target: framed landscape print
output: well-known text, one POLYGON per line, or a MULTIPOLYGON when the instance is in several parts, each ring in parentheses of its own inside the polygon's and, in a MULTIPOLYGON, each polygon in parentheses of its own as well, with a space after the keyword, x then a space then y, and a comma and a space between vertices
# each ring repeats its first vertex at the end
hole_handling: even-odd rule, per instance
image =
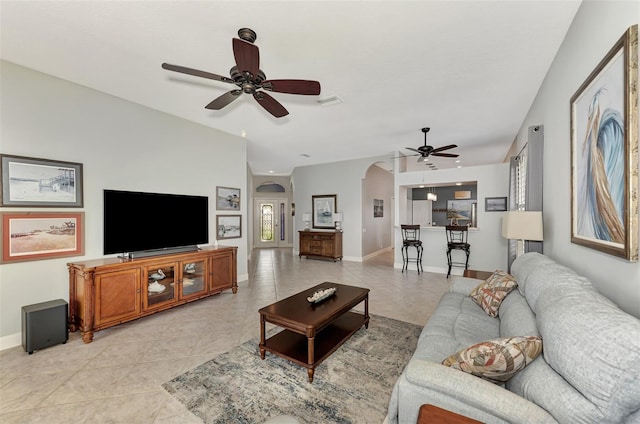
POLYGON ((235 188, 221 187, 216 187, 216 210, 230 210, 239 211, 241 206, 240 201, 240 189, 235 188))
POLYGON ((216 218, 217 240, 226 239, 241 238, 241 215, 217 215, 216 218))
POLYGON ((84 213, 74 213, 52 212, 47 213, 31 212, 21 212, 17 213, 0 213, 2 220, 2 252, 1 263, 26 261, 74 256, 80 256, 84 254, 84 244, 83 223, 84 213))
POLYGON ((312 195, 312 224, 313 228, 326 229, 335 229, 335 223, 333 220, 333 215, 337 209, 337 195, 333 194, 334 195, 312 195))
POLYGON ((637 53, 638 45, 637 24, 628 29, 587 78, 570 100, 571 126, 571 242, 633 261, 638 261, 638 95, 637 89, 638 59, 637 53))
MULTIPOLYGON (((472 207, 473 203, 476 203, 476 200, 470 199, 464 200, 447 200, 447 217, 453 225, 458 225, 455 223, 460 223, 460 221, 471 221, 471 215, 472 207)), ((462 224, 466 226, 466 223, 462 224)))
POLYGON ((498 211, 507 211, 507 197, 485 197, 485 211, 489 212, 498 211))
POLYGON ((82 163, 76 163, 1 154, 0 159, 0 171, 2 190, 0 206, 11 207, 83 207, 82 163))

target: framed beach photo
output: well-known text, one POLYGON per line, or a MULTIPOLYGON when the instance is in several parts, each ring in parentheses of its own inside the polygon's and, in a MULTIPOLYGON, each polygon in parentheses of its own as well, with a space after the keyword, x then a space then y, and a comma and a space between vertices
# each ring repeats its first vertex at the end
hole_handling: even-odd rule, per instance
POLYGON ((633 261, 638 261, 638 99, 637 84, 638 58, 637 54, 638 42, 637 25, 633 25, 620 38, 570 99, 571 131, 571 242, 633 261))
POLYGON ((507 211, 507 197, 485 197, 485 211, 489 212, 500 211, 507 211))
POLYGON ((237 188, 220 187, 216 187, 216 210, 228 210, 239 211, 241 206, 240 199, 241 190, 237 188))
POLYGON ((335 229, 335 223, 333 219, 333 215, 337 209, 337 195, 333 194, 331 195, 312 195, 312 224, 313 228, 324 229, 335 229))
POLYGON ((11 207, 83 207, 83 194, 82 173, 83 165, 78 163, 0 154, 0 173, 2 192, 0 206, 11 207))
POLYGON ((216 215, 216 239, 226 239, 241 238, 242 233, 241 222, 241 215, 216 215))
POLYGON ((83 225, 84 213, 74 213, 52 212, 48 213, 30 212, 8 213, 0 213, 2 220, 1 230, 2 246, 1 263, 28 261, 75 256, 80 256, 84 254, 84 229, 83 225))

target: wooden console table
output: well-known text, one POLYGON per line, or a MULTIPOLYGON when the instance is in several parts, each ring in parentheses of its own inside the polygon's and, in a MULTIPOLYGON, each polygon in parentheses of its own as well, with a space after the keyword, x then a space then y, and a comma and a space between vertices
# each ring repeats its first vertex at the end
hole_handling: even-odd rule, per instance
POLYGON ((237 293, 237 247, 225 247, 219 246, 204 248, 198 251, 163 255, 134 259, 108 258, 71 263, 67 264, 69 271, 69 331, 74 332, 80 329, 84 343, 91 343, 95 331, 110 327, 183 304, 216 294, 228 288, 237 293))
POLYGON ((306 257, 325 258, 331 259, 335 262, 337 260, 342 260, 342 231, 308 231, 304 230, 299 232, 299 257, 306 256, 306 257))

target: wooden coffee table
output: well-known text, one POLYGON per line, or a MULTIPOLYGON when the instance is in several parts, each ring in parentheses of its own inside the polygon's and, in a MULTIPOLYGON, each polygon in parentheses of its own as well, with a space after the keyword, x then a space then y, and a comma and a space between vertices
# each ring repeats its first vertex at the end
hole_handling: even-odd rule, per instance
POLYGON ((292 296, 260 309, 260 342, 259 346, 261 358, 265 360, 265 352, 267 351, 307 368, 309 382, 312 382, 315 368, 364 325, 367 329, 369 324, 368 303, 369 289, 328 282, 324 282, 292 296), (310 303, 306 300, 316 291, 334 286, 337 290, 334 295, 318 303, 310 303), (265 340, 265 322, 283 327, 284 330, 265 340), (350 310, 364 300, 364 315, 350 310))

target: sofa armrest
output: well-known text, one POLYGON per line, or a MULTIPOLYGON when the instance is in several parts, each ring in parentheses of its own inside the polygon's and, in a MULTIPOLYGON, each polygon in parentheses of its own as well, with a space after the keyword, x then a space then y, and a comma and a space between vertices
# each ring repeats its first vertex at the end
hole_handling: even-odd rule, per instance
POLYGON ((483 282, 485 280, 479 280, 479 279, 457 276, 451 276, 451 283, 449 291, 465 295, 469 295, 473 289, 483 282))
POLYGON ((399 394, 401 417, 401 422, 415 422, 421 405, 425 403, 429 403, 486 423, 506 422, 511 423, 553 423, 557 422, 546 410, 520 396, 509 391, 504 388, 467 373, 433 362, 415 359, 410 361, 405 370, 404 377, 412 387, 408 388, 399 387, 399 394), (421 397, 420 393, 424 393, 427 397, 421 397))

